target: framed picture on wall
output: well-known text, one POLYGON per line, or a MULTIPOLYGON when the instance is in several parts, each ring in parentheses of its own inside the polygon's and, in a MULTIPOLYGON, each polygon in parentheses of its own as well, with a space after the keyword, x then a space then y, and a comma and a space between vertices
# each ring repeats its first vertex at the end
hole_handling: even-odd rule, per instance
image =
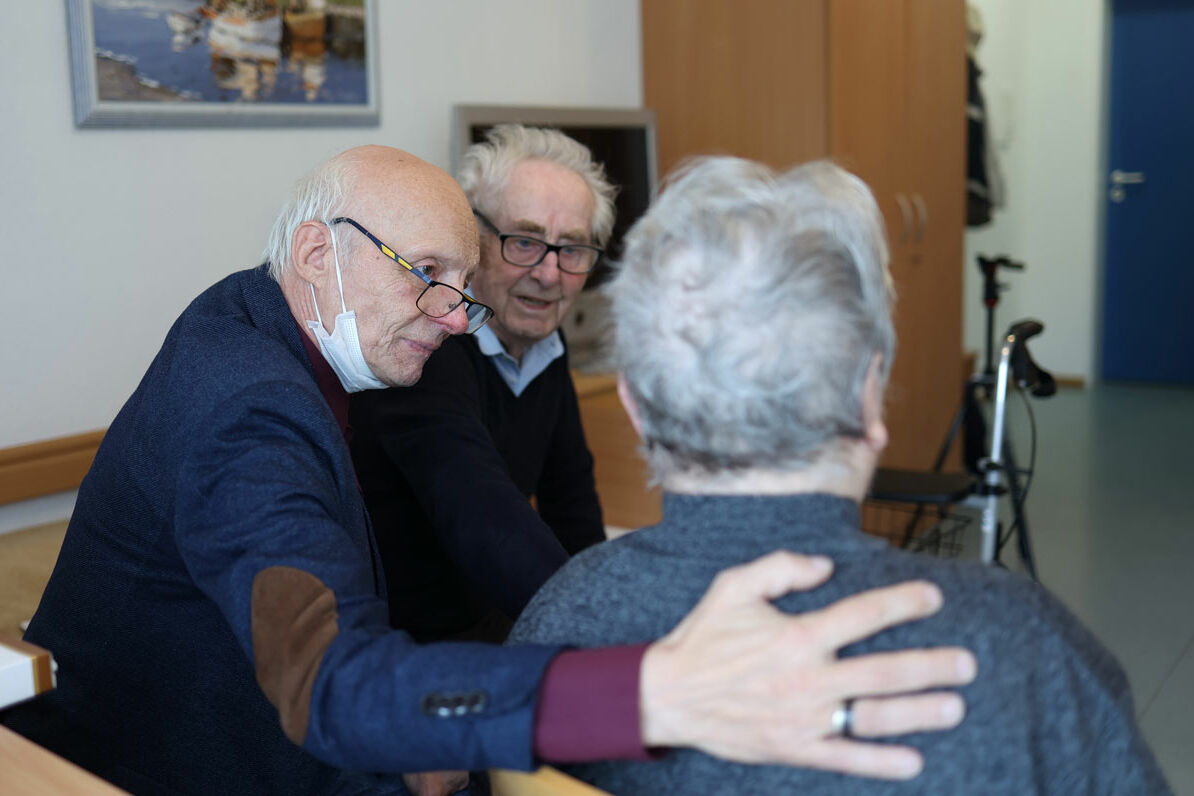
POLYGON ((67 0, 72 69, 75 125, 79 127, 185 127, 377 125, 378 119, 376 0, 67 0))

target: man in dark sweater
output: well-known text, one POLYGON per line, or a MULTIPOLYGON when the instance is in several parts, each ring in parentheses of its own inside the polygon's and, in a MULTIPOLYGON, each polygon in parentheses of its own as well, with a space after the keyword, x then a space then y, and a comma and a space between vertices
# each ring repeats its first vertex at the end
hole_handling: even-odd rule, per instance
POLYGON ((502 124, 464 155, 458 178, 477 215, 481 245, 480 267, 469 288, 496 312, 491 322, 474 335, 449 339, 428 362, 419 383, 409 389, 363 392, 354 397, 351 416, 355 467, 377 532, 387 580, 392 624, 423 640, 461 638, 500 641, 532 594, 570 555, 604 539, 603 521, 560 326, 600 256, 614 223, 613 189, 587 148, 556 130, 502 124))
MULTIPOLYGON (((853 779, 825 771, 726 762, 694 750, 679 750, 654 763, 616 762, 575 766, 573 773, 619 796, 667 793, 937 793, 1164 794, 1169 790, 1136 725, 1127 681, 1115 660, 1063 606, 1036 583, 999 569, 905 553, 861 532, 859 505, 888 436, 880 410, 894 347, 886 248, 878 209, 866 185, 830 163, 814 163, 779 176, 750 161, 715 157, 687 166, 631 231, 620 271, 610 287, 620 394, 647 445, 649 465, 665 490, 662 522, 588 550, 570 561, 533 599, 514 628, 510 641, 595 646, 648 640, 678 625, 721 569, 779 549, 831 557, 835 576, 817 591, 785 595, 776 604, 799 615, 865 590, 916 577, 935 582, 947 597, 941 613, 842 648, 842 659, 959 639, 978 657, 980 677, 964 691, 969 711, 953 732, 893 739, 922 748, 927 763, 919 777, 901 782, 853 779)), ((837 745, 860 733, 861 706, 846 699, 834 715, 837 745)))

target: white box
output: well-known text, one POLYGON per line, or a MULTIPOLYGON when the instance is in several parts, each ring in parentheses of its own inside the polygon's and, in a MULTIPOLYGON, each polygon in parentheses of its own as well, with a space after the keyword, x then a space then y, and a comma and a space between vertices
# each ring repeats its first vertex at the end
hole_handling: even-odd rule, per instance
POLYGON ((57 667, 49 651, 27 642, 0 635, 0 709, 30 699, 56 686, 55 673, 57 667))

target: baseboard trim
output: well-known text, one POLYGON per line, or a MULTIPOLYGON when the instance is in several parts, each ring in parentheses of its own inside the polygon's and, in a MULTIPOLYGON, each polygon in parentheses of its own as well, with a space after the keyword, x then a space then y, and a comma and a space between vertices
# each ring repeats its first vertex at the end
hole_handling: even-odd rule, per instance
MULTIPOLYGON (((104 429, 18 446, 0 450, 0 505, 22 501, 77 489, 92 462, 106 430, 104 429)), ((612 391, 614 379, 605 375, 593 377, 575 374, 578 394, 587 395, 612 391)), ((1085 378, 1074 375, 1056 375, 1055 380, 1060 387, 1082 389, 1085 385, 1085 378)))
POLYGON ((81 434, 62 437, 0 450, 0 505, 21 501, 76 489, 91 465, 106 430, 99 430, 81 434))

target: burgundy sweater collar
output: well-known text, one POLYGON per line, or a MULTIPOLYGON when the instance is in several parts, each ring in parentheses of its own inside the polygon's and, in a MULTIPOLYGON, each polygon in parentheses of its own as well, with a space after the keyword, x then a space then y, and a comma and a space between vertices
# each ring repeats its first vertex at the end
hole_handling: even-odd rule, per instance
POLYGON ((321 393, 332 412, 347 442, 351 438, 351 430, 348 423, 349 396, 336 375, 306 331, 299 325, 300 337, 312 366, 321 393))

